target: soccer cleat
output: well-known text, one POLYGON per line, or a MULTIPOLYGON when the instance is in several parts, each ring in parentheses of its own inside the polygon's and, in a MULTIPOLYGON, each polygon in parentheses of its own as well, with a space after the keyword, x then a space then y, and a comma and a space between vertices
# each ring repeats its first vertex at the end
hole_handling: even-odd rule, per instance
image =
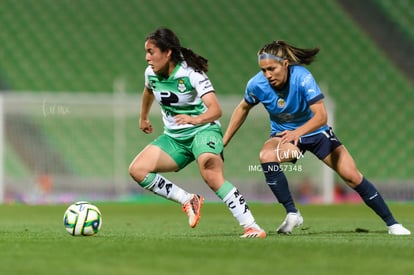
POLYGON ((388 234, 393 235, 411 235, 411 232, 403 226, 400 224, 393 224, 395 225, 388 226, 388 234))
POLYGON ((242 238, 265 238, 266 236, 266 232, 260 228, 251 227, 244 229, 244 234, 239 237, 242 238))
POLYGON ((290 234, 295 227, 298 227, 302 225, 303 223, 303 218, 300 213, 299 210, 297 213, 293 213, 293 212, 287 214, 286 218, 285 219, 282 223, 276 230, 278 234, 290 234))
POLYGON ((182 206, 182 210, 187 213, 189 219, 189 223, 190 227, 194 228, 198 224, 200 217, 200 210, 202 206, 204 198, 200 195, 194 194, 193 197, 182 206))

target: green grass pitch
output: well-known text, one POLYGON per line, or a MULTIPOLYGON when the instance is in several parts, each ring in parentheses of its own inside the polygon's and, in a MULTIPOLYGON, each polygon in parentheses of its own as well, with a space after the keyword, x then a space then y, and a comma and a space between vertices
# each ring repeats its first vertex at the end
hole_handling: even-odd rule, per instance
MULTIPOLYGON (((64 230, 62 219, 67 205, 0 205, 0 274, 156 274, 335 274, 413 274, 414 236, 389 236, 381 220, 365 205, 300 205, 305 221, 303 227, 296 229, 292 235, 279 235, 272 233, 285 216, 280 205, 251 203, 250 207, 259 223, 268 233, 267 239, 240 239, 241 229, 223 203, 205 203, 202 209, 202 217, 196 229, 188 227, 186 215, 182 213, 179 205, 167 201, 163 203, 95 203, 102 211, 103 223, 101 231, 93 237, 73 237, 64 230)), ((390 207, 399 221, 414 231, 414 204, 403 204, 391 203, 390 207)))

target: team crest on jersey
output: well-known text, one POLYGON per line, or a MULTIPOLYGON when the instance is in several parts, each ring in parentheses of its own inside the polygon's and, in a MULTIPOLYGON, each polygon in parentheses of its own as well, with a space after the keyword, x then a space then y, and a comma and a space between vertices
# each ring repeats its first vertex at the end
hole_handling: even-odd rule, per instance
POLYGON ((279 98, 277 101, 277 105, 280 109, 281 108, 285 107, 285 102, 283 98, 279 98))
POLYGON ((186 91, 186 87, 184 81, 185 80, 180 79, 179 78, 178 83, 177 89, 181 92, 182 92, 186 91))

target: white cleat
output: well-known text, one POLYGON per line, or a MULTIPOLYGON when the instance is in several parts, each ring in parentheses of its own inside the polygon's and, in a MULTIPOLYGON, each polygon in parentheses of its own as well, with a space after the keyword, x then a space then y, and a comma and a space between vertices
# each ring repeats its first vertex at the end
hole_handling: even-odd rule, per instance
POLYGON ((393 235, 411 235, 411 232, 403 226, 400 224, 393 224, 395 225, 388 226, 388 234, 393 235))
POLYGON ((279 234, 290 234, 295 227, 298 227, 302 225, 303 223, 303 218, 300 213, 299 211, 296 213, 288 213, 285 219, 281 225, 276 229, 276 232, 279 234))

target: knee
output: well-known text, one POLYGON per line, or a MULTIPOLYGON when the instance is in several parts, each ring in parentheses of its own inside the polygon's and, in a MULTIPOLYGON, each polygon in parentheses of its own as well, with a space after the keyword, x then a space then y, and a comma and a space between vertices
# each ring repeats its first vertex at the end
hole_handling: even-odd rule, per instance
POLYGON ((215 175, 212 170, 206 169, 204 169, 200 171, 202 177, 205 183, 210 186, 214 181, 216 176, 215 175))
POLYGON ((203 162, 199 164, 200 173, 203 179, 211 189, 215 190, 219 188, 220 187, 218 186, 224 182, 223 167, 221 159, 215 158, 208 158, 203 161, 203 162))
POLYGON ((360 184, 362 182, 363 178, 362 174, 358 171, 354 171, 350 173, 345 174, 347 175, 342 175, 343 180, 347 183, 346 184, 352 188, 354 188, 360 184))
POLYGON ((272 162, 274 162, 276 159, 276 155, 274 150, 264 149, 262 149, 259 154, 259 159, 261 163, 272 162))
POLYGON ((222 171, 222 166, 218 163, 212 159, 209 159, 203 163, 200 167, 200 172, 202 177, 206 183, 209 183, 213 181, 216 177, 216 175, 222 171))
POLYGON ((142 169, 142 165, 141 167, 137 162, 134 161, 130 164, 129 169, 129 175, 138 183, 143 181, 148 173, 149 172, 144 170, 146 169, 142 169))
POLYGON ((204 181, 208 186, 211 190, 215 192, 220 189, 220 188, 224 182, 225 181, 223 173, 219 172, 221 171, 207 170, 205 170, 200 172, 204 181))

